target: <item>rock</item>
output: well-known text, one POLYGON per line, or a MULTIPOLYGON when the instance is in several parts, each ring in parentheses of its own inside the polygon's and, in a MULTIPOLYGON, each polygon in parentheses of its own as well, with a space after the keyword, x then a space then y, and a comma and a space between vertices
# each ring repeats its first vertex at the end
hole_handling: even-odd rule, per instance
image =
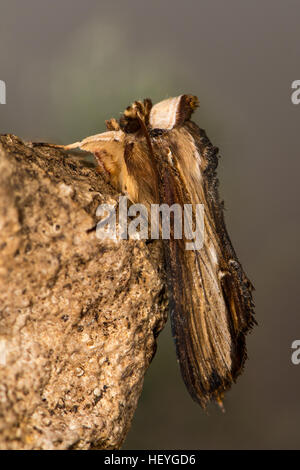
POLYGON ((100 203, 117 203, 118 195, 96 172, 94 167, 82 158, 71 157, 64 152, 47 146, 28 144, 11 135, 0 136, 0 449, 116 449, 120 447, 129 429, 142 387, 144 375, 155 352, 156 337, 166 321, 167 309, 160 242, 146 243, 136 240, 99 240, 92 229, 97 222, 96 209, 100 203))

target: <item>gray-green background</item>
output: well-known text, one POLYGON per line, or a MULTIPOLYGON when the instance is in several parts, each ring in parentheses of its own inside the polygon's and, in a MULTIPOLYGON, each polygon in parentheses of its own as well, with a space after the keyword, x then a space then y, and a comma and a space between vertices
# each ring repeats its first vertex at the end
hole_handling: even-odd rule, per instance
POLYGON ((291 103, 291 82, 300 78, 299 62, 300 30, 299 26, 300 2, 292 0, 243 0, 153 1, 41 0, 0 0, 0 78, 7 84, 7 105, 0 105, 0 133, 13 132, 24 138, 67 143, 104 130, 104 120, 120 113, 132 100, 149 96, 155 101, 183 93, 199 95, 200 107, 195 116, 196 122, 205 129, 222 156, 219 167, 221 194, 225 201, 227 226, 239 257, 256 288, 255 297, 258 326, 248 338, 249 359, 244 373, 225 398, 225 415, 213 406, 205 413, 191 400, 181 380, 168 324, 159 338, 157 354, 147 373, 143 393, 124 449, 147 448, 165 449, 299 448, 300 398, 300 366, 291 364, 291 342, 300 337, 299 292, 299 175, 300 169, 299 140, 300 107, 291 103))

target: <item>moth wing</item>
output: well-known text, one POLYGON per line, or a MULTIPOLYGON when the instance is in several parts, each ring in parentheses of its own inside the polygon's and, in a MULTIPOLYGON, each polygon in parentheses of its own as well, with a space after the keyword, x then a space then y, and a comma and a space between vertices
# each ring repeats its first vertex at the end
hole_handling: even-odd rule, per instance
POLYGON ((60 146, 66 149, 73 149, 80 148, 80 149, 93 152, 95 148, 104 146, 106 144, 114 142, 118 143, 122 143, 124 135, 122 131, 109 131, 87 137, 82 140, 68 145, 60 146))
POLYGON ((124 157, 124 151, 125 147, 124 140, 124 133, 119 130, 112 130, 88 137, 80 141, 64 146, 58 146, 67 150, 79 148, 79 149, 93 153, 98 166, 98 171, 116 190, 123 191, 122 180, 123 172, 125 168, 124 157))
POLYGON ((215 171, 217 159, 215 150, 197 126, 190 122, 169 132, 160 148, 165 147, 165 152, 172 164, 164 167, 162 176, 163 184, 162 200, 170 205, 176 203, 183 204, 204 204, 204 225, 205 235, 203 248, 193 251, 186 250, 186 240, 175 240, 171 238, 170 242, 165 242, 166 264, 171 296, 171 317, 172 329, 183 378, 192 397, 204 407, 213 398, 220 402, 223 394, 231 385, 242 369, 246 357, 245 334, 253 323, 251 291, 251 286, 243 272, 234 252, 225 227, 221 205, 219 201, 215 171))

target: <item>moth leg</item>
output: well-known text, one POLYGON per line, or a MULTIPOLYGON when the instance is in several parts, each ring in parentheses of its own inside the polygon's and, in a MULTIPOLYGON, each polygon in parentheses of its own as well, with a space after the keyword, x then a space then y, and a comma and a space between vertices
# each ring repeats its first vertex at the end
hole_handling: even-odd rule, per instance
POLYGON ((113 119, 107 120, 105 121, 107 130, 110 131, 118 131, 120 130, 120 126, 118 122, 115 118, 111 118, 113 119))

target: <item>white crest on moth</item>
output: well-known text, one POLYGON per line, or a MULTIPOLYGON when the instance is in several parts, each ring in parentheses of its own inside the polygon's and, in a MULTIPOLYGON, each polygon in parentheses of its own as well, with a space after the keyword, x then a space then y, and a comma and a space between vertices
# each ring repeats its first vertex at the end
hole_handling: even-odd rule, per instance
POLYGON ((149 119, 149 123, 152 129, 164 129, 169 130, 173 128, 176 122, 176 117, 177 111, 182 95, 174 98, 170 98, 160 102, 153 106, 151 110, 149 119))

